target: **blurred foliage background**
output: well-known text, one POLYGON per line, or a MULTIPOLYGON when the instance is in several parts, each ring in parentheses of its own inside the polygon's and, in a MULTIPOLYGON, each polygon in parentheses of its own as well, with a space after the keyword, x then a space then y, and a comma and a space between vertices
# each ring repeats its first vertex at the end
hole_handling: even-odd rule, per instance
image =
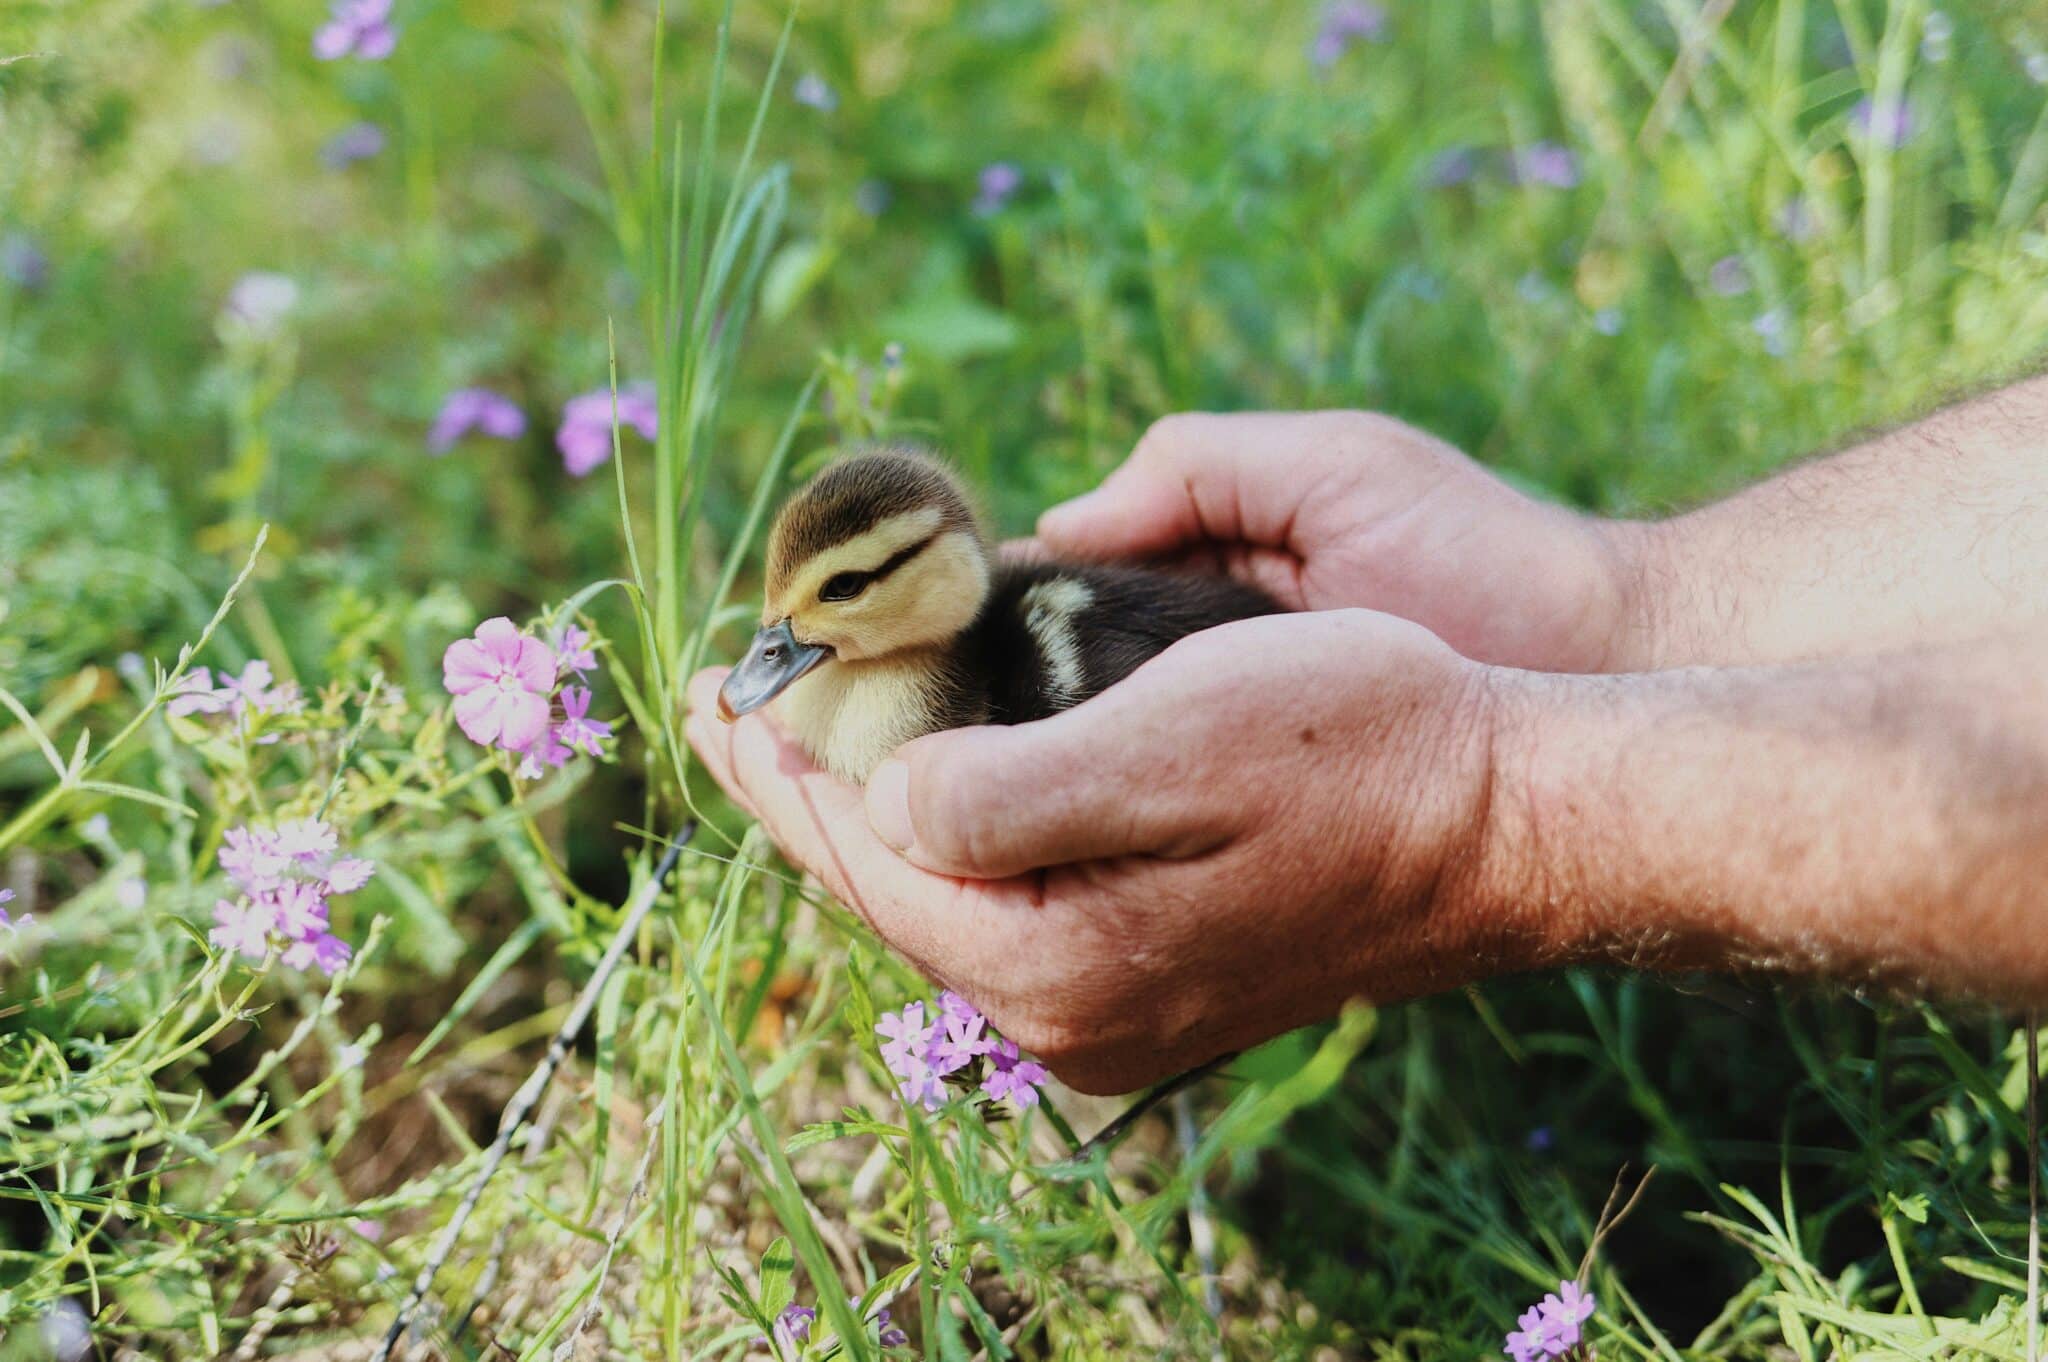
MULTIPOLYGON (((1232 5, 1100 0, 811 0, 800 13, 757 156, 788 167, 790 205, 716 429, 704 495, 709 523, 730 534, 804 381, 823 366, 824 394, 799 436, 798 469, 874 435, 932 443, 968 469, 1006 532, 1112 469, 1152 418, 1180 408, 1363 406, 1418 422, 1538 493, 1607 513, 1656 514, 2028 366, 2048 335, 2048 15, 2021 0, 1708 0, 1232 5)), ((715 7, 644 0, 398 0, 388 60, 316 60, 317 7, 280 0, 8 0, 0 32, 0 681, 34 711, 104 727, 133 699, 113 681, 124 653, 167 659, 204 624, 261 522, 273 533, 217 661, 260 656, 311 685, 378 665, 430 706, 442 647, 490 613, 523 615, 623 566, 610 476, 569 477, 553 442, 562 404, 579 392, 653 376, 638 240, 606 190, 708 98, 744 129, 785 14, 739 3, 725 91, 710 88, 715 7), (481 384, 527 412, 527 434, 429 453, 426 433, 448 392, 481 384)), ((1610 1295, 1618 1357, 2016 1356, 2016 1034, 2000 1019, 1582 976, 1504 984, 1387 1015, 1342 1084, 1219 1163, 1235 1353, 1411 1357, 1487 1355, 1525 1294, 1573 1266, 1616 1166, 1659 1161, 1667 1171, 1608 1253, 1642 1308, 1610 1295)), ((416 1034, 432 1024, 525 911, 486 857, 436 844, 443 861, 393 927, 393 961, 353 1004, 416 1034)), ((593 893, 623 887, 615 825, 639 812, 632 772, 607 767, 547 825, 593 893)), ((121 908, 99 891, 90 928, 56 914, 46 972, 134 965, 121 908)), ((1037 1341, 1038 1356, 1176 1351, 1093 1283, 1094 1325, 1037 1341)), ((112 862, 70 824, 8 873, 86 896, 112 862)), ((21 734, 0 733, 0 814, 27 799, 43 770, 21 734)), ((204 900, 197 871, 129 808, 115 832, 204 900)), ((0 1287, 33 1281, 53 1254, 30 1219, 14 1227, 0 1287)), ((1324 1037, 1304 1035, 1249 1062, 1243 1081, 1284 1080, 1324 1037)))

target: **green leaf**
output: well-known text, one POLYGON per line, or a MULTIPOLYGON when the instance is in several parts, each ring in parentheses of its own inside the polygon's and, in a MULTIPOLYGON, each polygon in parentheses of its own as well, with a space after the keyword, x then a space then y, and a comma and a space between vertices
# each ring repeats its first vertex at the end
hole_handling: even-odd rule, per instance
POLYGON ((794 1294, 793 1280, 794 1256, 789 1239, 785 1236, 779 1236, 764 1253, 760 1266, 760 1303, 762 1311, 772 1322, 790 1303, 794 1294))
POLYGON ((777 252, 768 266, 761 288, 760 314, 769 322, 779 321, 788 315, 808 291, 828 273, 837 255, 834 249, 817 240, 803 240, 790 243, 777 252))
POLYGON ((901 1138, 907 1133, 904 1127, 883 1122, 865 1121, 834 1121, 810 1124, 785 1141, 785 1152, 793 1155, 805 1149, 835 1140, 860 1135, 871 1135, 901 1138))

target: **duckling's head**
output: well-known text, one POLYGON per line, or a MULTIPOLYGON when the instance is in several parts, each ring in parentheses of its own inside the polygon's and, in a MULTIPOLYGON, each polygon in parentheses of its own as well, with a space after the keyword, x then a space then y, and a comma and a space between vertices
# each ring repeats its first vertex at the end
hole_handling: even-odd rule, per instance
POLYGON ((858 454, 828 466, 784 504, 770 532, 763 626, 720 690, 719 712, 728 721, 763 706, 808 672, 829 662, 856 663, 943 645, 966 629, 986 602, 991 574, 990 550, 967 498, 949 470, 923 455, 899 449, 858 454))

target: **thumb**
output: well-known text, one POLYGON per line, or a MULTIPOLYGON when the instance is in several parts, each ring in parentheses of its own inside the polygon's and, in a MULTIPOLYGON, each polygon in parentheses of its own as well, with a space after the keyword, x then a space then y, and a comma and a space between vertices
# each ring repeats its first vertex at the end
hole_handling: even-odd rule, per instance
POLYGON ((1138 854, 1187 856, 1209 849, 1225 836, 1185 792, 1188 786, 1157 766, 1159 747, 1133 732, 1143 721, 1120 723, 1099 700, 1031 724, 954 729, 920 738, 902 747, 873 773, 866 788, 865 806, 870 825, 879 837, 919 868, 957 877, 992 880, 1075 862, 1138 854))

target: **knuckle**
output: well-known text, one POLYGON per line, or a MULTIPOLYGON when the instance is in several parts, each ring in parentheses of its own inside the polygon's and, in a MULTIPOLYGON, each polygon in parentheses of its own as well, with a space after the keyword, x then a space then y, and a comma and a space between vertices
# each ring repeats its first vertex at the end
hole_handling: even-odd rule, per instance
POLYGON ((1351 454, 1382 450, 1405 435, 1407 428, 1397 421, 1375 412, 1355 409, 1318 412, 1313 419, 1321 442, 1351 454))
POLYGON ((1202 424, 1213 418, 1204 413, 1176 412, 1155 419, 1140 438, 1134 450, 1133 459, 1149 463, 1166 461, 1195 438, 1202 424))

